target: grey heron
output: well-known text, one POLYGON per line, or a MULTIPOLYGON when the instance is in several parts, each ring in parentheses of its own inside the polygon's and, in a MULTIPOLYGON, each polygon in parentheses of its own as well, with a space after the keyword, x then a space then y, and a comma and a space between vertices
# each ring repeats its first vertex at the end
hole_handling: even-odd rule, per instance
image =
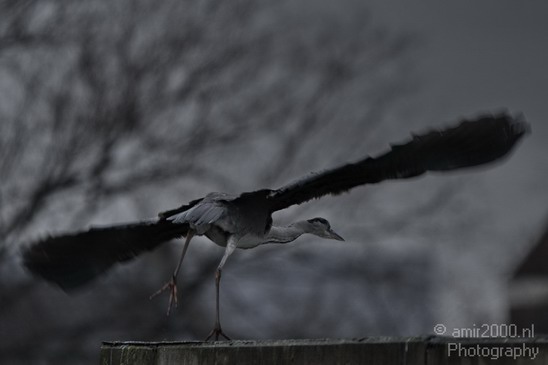
POLYGON ((305 233, 328 239, 342 240, 341 236, 333 231, 328 221, 322 218, 315 218, 296 222, 287 226, 273 226, 272 214, 283 209, 331 194, 336 195, 361 185, 378 183, 385 180, 413 178, 429 171, 446 171, 472 167, 492 162, 505 156, 522 136, 529 131, 529 126, 521 116, 501 115, 484 115, 472 120, 464 120, 457 126, 413 136, 411 140, 399 145, 392 145, 390 150, 376 157, 366 157, 358 161, 310 175, 277 189, 263 189, 236 195, 221 193, 212 193, 171 210, 159 214, 158 218, 134 223, 92 228, 85 231, 48 237, 30 245, 23 249, 23 263, 32 273, 58 285, 63 289, 69 290, 81 287, 117 263, 129 260, 172 239, 185 237, 182 253, 171 279, 151 297, 169 291, 168 315, 173 305, 177 303, 177 277, 190 242, 195 235, 204 235, 218 245, 226 248, 215 273, 216 298, 214 327, 206 339, 223 337, 229 339, 221 329, 219 303, 219 290, 222 271, 226 261, 236 248, 247 249, 263 244, 292 242, 305 233))

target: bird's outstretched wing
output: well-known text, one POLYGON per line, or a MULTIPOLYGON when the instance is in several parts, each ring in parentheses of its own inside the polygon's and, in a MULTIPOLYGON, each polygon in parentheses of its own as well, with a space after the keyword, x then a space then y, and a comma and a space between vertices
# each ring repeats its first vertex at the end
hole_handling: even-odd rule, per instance
POLYGON ((377 183, 389 179, 401 179, 414 177, 429 171, 445 171, 482 165, 496 160, 506 155, 523 135, 529 131, 529 127, 522 116, 514 117, 508 114, 498 115, 486 115, 473 120, 462 121, 458 126, 442 130, 434 130, 422 135, 414 135, 410 141, 404 144, 391 146, 391 150, 377 157, 367 157, 362 160, 309 176, 270 192, 267 197, 272 212, 330 194, 339 194, 360 185, 377 183))
POLYGON ((104 272, 116 263, 130 260, 145 251, 152 250, 164 242, 186 235, 188 230, 188 225, 174 224, 164 220, 152 221, 92 228, 86 231, 71 234, 48 237, 28 247, 23 250, 23 263, 32 273, 58 285, 65 290, 75 289, 87 283, 104 272))

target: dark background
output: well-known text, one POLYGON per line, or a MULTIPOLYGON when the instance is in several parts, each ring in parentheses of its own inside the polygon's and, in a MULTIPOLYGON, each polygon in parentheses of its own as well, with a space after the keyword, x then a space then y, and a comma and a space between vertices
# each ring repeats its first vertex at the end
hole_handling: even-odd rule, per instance
POLYGON ((437 322, 449 328, 508 321, 508 278, 544 228, 548 206, 545 101, 548 94, 547 5, 539 1, 462 1, 455 3, 388 1, 280 1, 193 2, 179 1, 55 1, 0 1, 0 359, 2 363, 95 363, 101 340, 163 340, 203 339, 214 322, 214 271, 223 250, 202 238, 192 243, 180 278, 180 305, 170 317, 164 316, 168 298, 147 299, 170 277, 182 245, 175 242, 116 269, 94 284, 71 296, 27 275, 19 264, 18 249, 44 234, 146 218, 213 191, 237 192, 281 185, 304 174, 385 150, 389 143, 405 140, 411 132, 458 122, 459 118, 506 109, 524 112, 534 131, 510 158, 498 166, 355 189, 351 194, 316 201, 278 213, 274 218, 278 224, 319 216, 327 218, 346 243, 303 237, 292 244, 236 252, 228 262, 223 274, 222 311, 224 330, 233 338, 300 338, 430 334, 437 322))

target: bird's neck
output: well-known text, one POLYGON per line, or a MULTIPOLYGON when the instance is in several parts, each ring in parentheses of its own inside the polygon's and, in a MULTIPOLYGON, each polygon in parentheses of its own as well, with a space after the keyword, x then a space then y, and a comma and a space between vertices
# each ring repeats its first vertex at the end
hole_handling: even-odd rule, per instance
POLYGON ((272 226, 269 231, 265 238, 265 243, 287 243, 293 241, 303 234, 307 232, 305 225, 306 222, 297 222, 287 226, 272 226))

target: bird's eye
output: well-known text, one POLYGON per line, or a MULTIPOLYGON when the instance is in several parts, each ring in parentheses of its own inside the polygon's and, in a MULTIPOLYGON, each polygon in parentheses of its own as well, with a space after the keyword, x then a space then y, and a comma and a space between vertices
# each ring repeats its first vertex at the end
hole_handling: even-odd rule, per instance
POLYGON ((317 226, 322 227, 322 228, 326 227, 328 229, 330 228, 330 224, 329 223, 326 219, 318 217, 316 218, 310 219, 307 221, 317 226))

